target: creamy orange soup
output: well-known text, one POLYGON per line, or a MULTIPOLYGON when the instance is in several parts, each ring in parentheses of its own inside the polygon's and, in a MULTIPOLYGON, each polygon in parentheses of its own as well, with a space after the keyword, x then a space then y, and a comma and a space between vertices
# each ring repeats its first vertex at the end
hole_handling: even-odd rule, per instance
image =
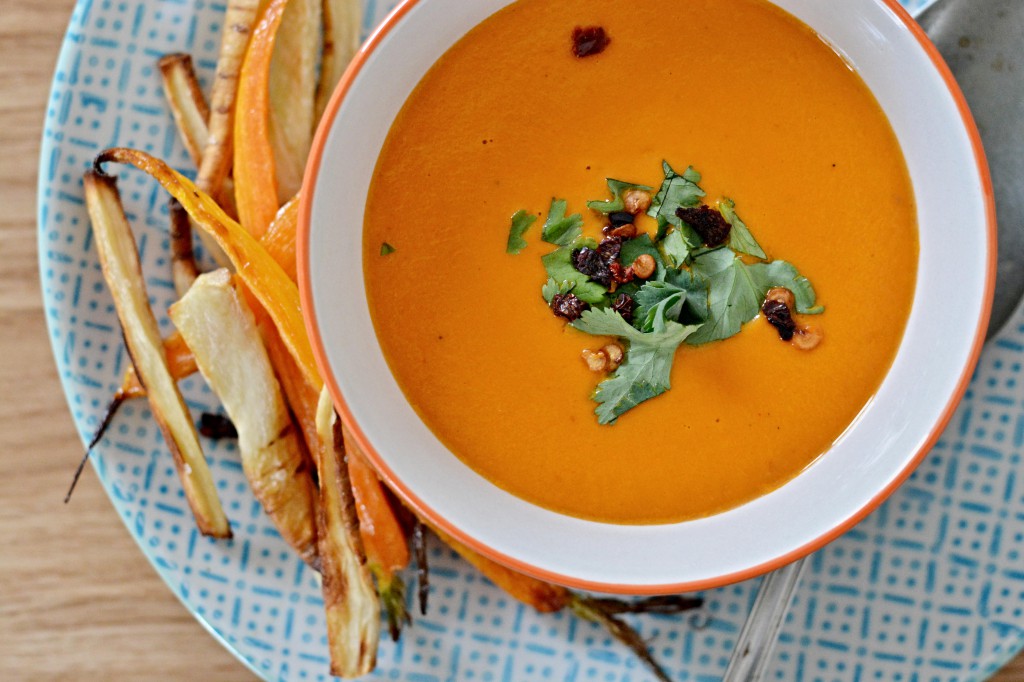
MULTIPOLYGON (((544 507, 587 519, 634 524, 673 522, 713 514, 754 499, 790 480, 828 449, 876 392, 895 355, 911 306, 918 252, 914 196, 902 153, 884 113, 859 77, 809 28, 763 0, 521 0, 476 27, 434 66, 409 98, 383 147, 367 203, 364 250, 368 297, 380 343, 396 379, 421 417, 452 453, 499 487, 544 507), (584 200, 607 198, 606 176, 659 186, 663 158, 680 170, 691 164, 703 173, 708 202, 727 195, 771 259, 788 260, 810 279, 827 311, 812 321, 825 331, 825 342, 811 353, 794 350, 761 318, 727 341, 679 349, 668 392, 631 410, 610 427, 597 424, 591 394, 602 377, 588 370, 579 355, 596 342, 553 316, 539 293, 547 277, 539 257, 555 248, 540 241, 540 219, 527 234, 528 248, 516 256, 506 254, 510 215, 522 207, 541 214, 555 195, 586 216, 586 234, 599 237, 604 220, 585 209, 584 200), (612 42, 600 55, 577 59, 570 50, 574 26, 603 26, 612 42), (381 256, 384 241, 396 250, 381 256)), ((637 226, 653 235, 655 221, 644 217, 637 226)))

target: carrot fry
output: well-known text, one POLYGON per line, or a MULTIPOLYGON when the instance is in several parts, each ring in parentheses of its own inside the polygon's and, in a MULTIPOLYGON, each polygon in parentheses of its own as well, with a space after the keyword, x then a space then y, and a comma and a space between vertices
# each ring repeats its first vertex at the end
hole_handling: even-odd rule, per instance
POLYGON ((297 281, 296 244, 296 235, 298 218, 299 198, 297 195, 282 206, 266 233, 261 237, 260 241, 274 259, 281 266, 292 281, 297 281))
POLYGON ((209 136, 207 122, 210 117, 209 107, 203 95, 193 67, 191 56, 183 53, 174 53, 162 56, 157 63, 162 75, 164 95, 167 100, 183 143, 197 167, 201 164, 202 155, 209 136))
POLYGON ((407 539, 378 477, 347 430, 342 430, 356 508, 360 526, 360 533, 370 569, 376 581, 378 591, 387 613, 390 634, 393 640, 398 641, 402 626, 412 621, 405 604, 405 584, 397 573, 408 566, 410 557, 407 539))
POLYGON ((276 36, 289 0, 270 0, 254 30, 240 72, 237 97, 237 113, 234 124, 234 174, 237 205, 240 223, 257 239, 267 230, 279 208, 274 152, 270 137, 269 77, 276 36))
POLYGON ((475 567, 496 585, 514 598, 540 612, 553 612, 561 610, 571 603, 572 593, 565 588, 541 581, 514 571, 479 554, 434 526, 428 523, 428 527, 446 544, 454 550, 464 559, 475 567))
POLYGON ((358 521, 347 470, 344 464, 344 452, 340 426, 328 393, 325 389, 321 394, 317 411, 317 424, 321 442, 317 455, 320 491, 319 540, 331 667, 331 673, 336 676, 352 678, 367 674, 375 667, 380 625, 379 613, 380 603, 367 568, 358 530, 358 521))
POLYGON ((319 121, 334 90, 341 77, 360 45, 360 36, 363 18, 363 2, 359 0, 323 0, 323 43, 320 79, 316 99, 316 120, 319 121))
POLYGON ((318 391, 322 384, 302 317, 297 287, 268 253, 264 247, 233 220, 207 195, 199 191, 189 180, 172 169, 163 162, 143 152, 122 148, 112 148, 102 152, 96 157, 95 164, 98 170, 107 161, 130 164, 151 175, 173 196, 179 200, 197 225, 213 237, 234 265, 240 278, 253 293, 270 316, 305 380, 318 391))
POLYGON ((270 138, 274 156, 279 203, 283 203, 299 192, 315 126, 315 100, 322 28, 321 0, 290 0, 282 20, 275 43, 269 76, 270 138))
POLYGON ((84 177, 85 197, 105 278, 111 291, 123 330, 127 349, 142 385, 147 387, 150 405, 174 459, 186 496, 199 528, 204 534, 224 538, 231 536, 231 530, 218 498, 215 486, 190 415, 168 367, 156 320, 150 308, 133 235, 122 208, 114 178, 91 170, 84 177))

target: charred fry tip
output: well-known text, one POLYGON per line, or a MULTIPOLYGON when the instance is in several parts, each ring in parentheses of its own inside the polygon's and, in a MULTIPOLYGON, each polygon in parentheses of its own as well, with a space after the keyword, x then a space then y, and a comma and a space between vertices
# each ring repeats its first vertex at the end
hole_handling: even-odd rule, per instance
POLYGON ((573 612, 579 617, 603 626, 611 636, 629 648, 648 668, 660 682, 672 682, 664 668, 656 661, 647 644, 637 631, 625 621, 617 617, 598 599, 588 597, 575 593, 571 593, 569 605, 573 612))
POLYGON ((190 54, 182 52, 166 53, 158 59, 158 64, 159 68, 164 69, 178 62, 191 63, 192 59, 190 54))
POLYGON ((86 448, 85 452, 76 469, 68 490, 64 499, 64 504, 68 504, 94 447, 98 444, 108 429, 125 398, 119 391, 112 400, 108 406, 104 417, 86 448))
POLYGON ((93 160, 91 171, 87 171, 87 175, 91 174, 98 179, 116 182, 116 177, 108 174, 104 169, 102 164, 109 162, 116 162, 117 148, 107 148, 96 155, 93 160))

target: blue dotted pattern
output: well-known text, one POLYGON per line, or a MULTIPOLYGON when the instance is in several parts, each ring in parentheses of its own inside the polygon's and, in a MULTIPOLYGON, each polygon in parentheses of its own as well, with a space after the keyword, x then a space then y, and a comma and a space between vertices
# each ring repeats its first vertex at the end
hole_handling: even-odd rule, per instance
MULTIPOLYGON (((814 556, 781 637, 773 679, 802 682, 890 680, 898 682, 983 680, 1024 645, 1021 616, 1024 605, 1024 489, 1017 476, 1024 443, 1024 395, 1019 384, 1024 356, 1024 313, 1020 313, 987 349, 964 402, 934 452, 901 490, 862 524, 814 556)), ((83 203, 80 177, 97 151, 112 144, 138 147, 163 157, 186 174, 192 172, 163 101, 155 61, 163 52, 191 51, 204 83, 212 76, 224 5, 206 0, 81 0, 73 13, 49 101, 40 169, 39 202, 39 258, 51 342, 71 411, 83 439, 93 432, 127 364, 112 303, 103 283, 83 203)), ((325 631, 318 580, 288 549, 251 496, 232 443, 203 442, 236 536, 232 542, 214 542, 196 533, 168 453, 144 401, 125 405, 94 458, 94 466, 117 511, 159 573, 199 620, 259 675, 269 680, 325 680, 327 668, 325 631)), ((376 678, 414 682, 454 681, 513 682, 528 680, 639 682, 652 678, 598 627, 563 614, 540 616, 510 599, 446 549, 435 544, 432 553, 431 614, 418 620, 398 644, 382 643, 376 678)), ((709 682, 719 679, 758 584, 753 581, 706 593, 706 609, 683 617, 649 616, 635 621, 675 680, 709 682)), ((172 330, 164 312, 175 297, 169 275, 166 207, 162 190, 139 172, 120 177, 127 212, 137 232, 148 291, 164 333, 172 330)), ((217 410, 216 401, 200 378, 181 382, 188 404, 196 412, 217 410)), ((367 27, 380 20, 391 3, 367 0, 367 27)), ((79 455, 68 452, 69 468, 79 455)))

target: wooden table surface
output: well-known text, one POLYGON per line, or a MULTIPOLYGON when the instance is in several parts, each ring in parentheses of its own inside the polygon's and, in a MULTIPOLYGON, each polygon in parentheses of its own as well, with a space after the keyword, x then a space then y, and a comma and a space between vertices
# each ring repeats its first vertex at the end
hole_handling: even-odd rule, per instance
MULTIPOLYGON (((252 680, 253 676, 225 650, 187 612, 149 566, 111 507, 91 469, 87 470, 70 505, 62 505, 62 497, 81 451, 59 384, 50 351, 42 309, 36 258, 35 190, 38 149, 47 94, 61 39, 74 0, 0 0, 0 328, 3 340, 0 355, 0 659, 0 680, 106 680, 157 679, 252 680)), ((1020 657, 994 680, 1024 680, 1024 657, 1020 657)))

